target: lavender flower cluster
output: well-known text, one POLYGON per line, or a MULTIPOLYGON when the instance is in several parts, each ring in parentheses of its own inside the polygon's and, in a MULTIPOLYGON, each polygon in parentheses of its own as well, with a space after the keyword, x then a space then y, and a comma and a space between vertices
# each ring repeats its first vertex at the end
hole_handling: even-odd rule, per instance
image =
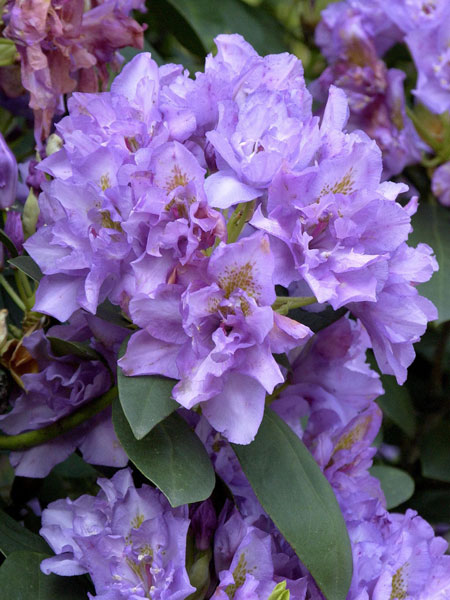
POLYGON ((265 395, 285 380, 273 356, 301 346, 311 337, 311 330, 283 314, 296 298, 311 297, 312 307, 347 307, 366 327, 380 368, 403 382, 414 355, 413 346, 437 312, 429 301, 418 294, 414 284, 428 280, 437 266, 428 246, 409 247, 406 242, 417 203, 414 198, 404 207, 395 200, 406 185, 380 181, 382 166, 380 148, 361 131, 345 132, 348 110, 345 94, 333 86, 321 121, 313 115, 300 61, 289 54, 261 57, 238 35, 217 37, 218 54, 207 58, 205 70, 192 81, 179 65, 157 66, 147 53, 140 54, 123 69, 106 94, 74 94, 69 101, 69 114, 56 127, 65 144, 38 166, 53 178, 44 184, 40 202, 42 225, 24 246, 45 274, 36 294, 35 310, 64 321, 81 308, 93 314, 106 298, 118 305, 139 329, 131 336, 126 354, 119 362, 126 375, 162 375, 179 380, 172 397, 188 410, 199 405, 209 422, 232 442, 248 444, 254 437, 262 419, 265 395), (276 299, 276 284, 289 288, 291 296, 276 299))
MULTIPOLYGON (((414 94, 436 114, 450 109, 448 30, 450 7, 446 2, 394 2, 347 0, 328 6, 317 29, 317 42, 330 65, 308 91, 301 61, 290 53, 262 56, 238 33, 216 37, 217 53, 206 56, 205 69, 193 77, 179 64, 158 65, 147 52, 136 54, 106 90, 107 65, 120 66, 114 51, 129 44, 142 48, 142 28, 128 15, 133 8, 145 9, 142 0, 104 0, 83 8, 83 2, 7 2, 4 35, 18 45, 24 87, 29 91, 38 148, 46 138, 68 92, 68 114, 56 124, 56 150, 49 141, 33 171, 33 187, 40 190, 38 201, 31 191, 21 215, 12 208, 20 184, 15 159, 0 137, 0 207, 7 210, 5 222, 6 247, 29 255, 44 275, 28 298, 24 279, 16 278, 24 296, 23 337, 11 340, 0 312, 0 363, 12 373, 16 384, 0 421, 0 430, 12 438, 61 424, 116 389, 117 379, 150 376, 173 379, 178 416, 200 439, 220 479, 235 501, 218 502, 214 496, 196 505, 171 506, 161 491, 141 481, 114 429, 109 402, 51 440, 12 451, 9 458, 17 476, 41 478, 76 451, 90 464, 117 469, 112 478, 100 477, 98 494, 56 500, 43 510, 41 534, 55 554, 41 563, 42 572, 61 576, 90 575, 94 587, 88 598, 106 600, 203 600, 323 600, 325 596, 253 490, 232 446, 253 443, 267 410, 274 410, 308 449, 337 499, 351 543, 353 575, 346 600, 444 600, 450 597, 450 562, 446 542, 415 512, 389 513, 379 481, 370 472, 382 416, 376 400, 384 392, 379 376, 368 364, 366 354, 372 350, 379 369, 403 384, 415 355, 414 348, 438 310, 417 290, 439 267, 428 244, 407 245, 418 201, 405 184, 387 180, 430 150, 406 114, 402 71, 387 68, 381 57, 397 42, 406 41, 420 74, 414 94), (319 332, 305 324, 330 311, 335 317, 319 332), (105 301, 113 308, 116 323, 101 318, 105 301), (313 96, 323 103, 319 116, 313 112, 313 96)), ((432 186, 445 204, 449 162, 436 169, 432 186)), ((12 287, 0 273, 6 291, 12 287)))
MULTIPOLYGON (((346 91, 351 111, 350 127, 362 129, 375 140, 383 152, 385 177, 401 172, 405 166, 420 162, 421 154, 430 149, 418 135, 406 111, 403 84, 406 75, 403 71, 387 67, 382 57, 394 44, 405 43, 414 61, 417 72, 417 83, 412 92, 418 101, 433 113, 440 114, 450 110, 450 4, 445 0, 408 0, 389 3, 384 0, 344 0, 326 7, 316 31, 316 41, 330 65, 313 85, 313 94, 323 101, 329 86, 334 83, 346 91)), ((445 206, 449 204, 448 189, 450 182, 448 156, 433 175, 433 191, 445 206)))
MULTIPOLYGON (((271 406, 306 443, 334 490, 346 522, 352 546, 354 573, 347 600, 444 599, 450 595, 450 556, 445 554, 447 545, 415 511, 409 510, 404 515, 388 513, 378 480, 368 472, 376 449, 371 446, 381 424, 381 412, 374 400, 382 391, 379 379, 364 361, 369 340, 361 324, 343 318, 316 336, 311 344, 301 350, 293 364, 294 382, 271 406)), ((188 506, 170 509, 162 496, 146 486, 135 489, 128 471, 120 471, 110 480, 98 480, 102 490, 97 497, 83 496, 74 501, 58 500, 44 510, 41 533, 56 553, 56 557, 45 560, 42 565, 44 572, 71 575, 89 572, 94 582, 98 598, 117 600, 127 598, 186 598, 192 590, 186 575, 184 553, 188 521, 188 506), (101 560, 102 554, 109 557, 107 563, 101 560)), ((226 503, 217 517, 209 499, 191 514, 191 534, 199 551, 205 552, 211 546, 215 570, 209 583, 210 596, 215 599, 256 600, 269 597, 277 585, 285 586, 293 600, 324 599, 314 581, 258 502, 227 440, 202 417, 197 421, 196 430, 208 449, 217 472, 233 493, 237 506, 226 503)))

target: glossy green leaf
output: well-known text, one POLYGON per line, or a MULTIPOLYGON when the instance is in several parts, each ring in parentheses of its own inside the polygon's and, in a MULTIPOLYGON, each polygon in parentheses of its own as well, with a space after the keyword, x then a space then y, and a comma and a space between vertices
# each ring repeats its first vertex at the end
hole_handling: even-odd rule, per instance
POLYGON ((127 321, 122 314, 119 306, 113 304, 107 299, 97 307, 96 316, 101 319, 116 325, 126 328, 130 326, 130 321, 127 321))
POLYGON ((52 351, 57 356, 61 356, 72 355, 82 359, 91 360, 104 360, 99 353, 98 353, 86 343, 65 340, 51 336, 48 336, 52 351))
POLYGON ((117 398, 113 402, 113 422, 117 436, 129 458, 139 470, 163 492, 173 507, 203 500, 209 497, 215 485, 215 475, 211 462, 203 445, 197 436, 177 413, 172 414, 158 424, 141 441, 135 438, 121 407, 120 402, 117 398))
MULTIPOLYGON (((157 424, 173 412, 180 405, 172 399, 172 390, 177 380, 159 376, 125 376, 122 370, 118 365, 117 370, 118 389, 121 406, 135 437, 139 440, 149 433, 157 424)), ((126 347, 126 342, 124 342, 119 353, 119 357, 124 355, 126 347)))
POLYGON ((450 482, 450 421, 442 421, 424 435, 420 443, 421 455, 422 474, 426 477, 446 482, 450 482))
POLYGON ((286 51, 287 48, 283 41, 283 31, 280 25, 263 11, 249 6, 240 0, 222 0, 218 2, 212 2, 208 0, 167 0, 167 4, 174 8, 178 14, 182 16, 197 35, 206 50, 211 51, 214 46, 213 38, 222 33, 240 33, 262 55, 286 51))
POLYGON ((18 256, 18 252, 13 242, 5 232, 1 228, 0 231, 0 243, 2 243, 8 250, 10 254, 13 258, 18 256))
POLYGON ((8 263, 14 266, 34 280, 38 282, 43 278, 43 274, 36 262, 29 256, 22 255, 8 260, 8 263))
POLYGON ((80 582, 80 578, 70 578, 53 575, 44 575, 40 569, 40 562, 50 555, 25 551, 19 551, 11 554, 0 567, 0 587, 2 600, 85 600, 87 596, 85 586, 80 582))
POLYGON ((437 307, 439 314, 437 322, 442 322, 450 319, 450 303, 448 299, 448 292, 450 288, 450 211, 442 206, 422 203, 412 221, 414 231, 407 240, 411 244, 426 243, 434 249, 439 266, 439 271, 435 273, 429 282, 419 285, 418 289, 420 293, 430 299, 437 307))
POLYGON ((49 552, 49 548, 44 539, 22 526, 2 510, 0 510, 0 551, 5 557, 13 552, 25 550, 36 552, 49 552))
POLYGON ((408 389, 404 386, 400 386, 396 381, 395 377, 391 376, 382 376, 381 379, 385 391, 384 395, 377 398, 377 402, 385 415, 389 418, 410 437, 414 436, 416 429, 416 418, 412 401, 408 389))
POLYGON ((327 600, 345 600, 350 585, 352 573, 352 554, 346 526, 333 491, 317 464, 303 443, 283 421, 272 410, 267 410, 254 441, 247 446, 233 445, 233 449, 261 504, 311 573, 327 600))
POLYGON ((402 470, 394 467, 382 465, 375 465, 370 469, 370 473, 379 480, 386 499, 386 506, 389 511, 398 506, 410 498, 414 492, 414 481, 409 474, 402 470))

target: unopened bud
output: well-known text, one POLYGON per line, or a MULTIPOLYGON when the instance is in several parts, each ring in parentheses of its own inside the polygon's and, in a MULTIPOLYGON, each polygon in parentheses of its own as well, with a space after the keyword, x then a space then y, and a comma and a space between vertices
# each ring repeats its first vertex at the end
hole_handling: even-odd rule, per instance
POLYGON ((4 209, 12 205, 15 201, 18 176, 18 169, 16 159, 0 133, 0 208, 4 209))

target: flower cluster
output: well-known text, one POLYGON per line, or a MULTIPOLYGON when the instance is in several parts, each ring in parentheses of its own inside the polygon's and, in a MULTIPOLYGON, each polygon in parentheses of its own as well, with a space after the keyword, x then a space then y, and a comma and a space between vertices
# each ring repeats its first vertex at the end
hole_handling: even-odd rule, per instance
POLYGON ((350 127, 362 129, 376 140, 382 150, 386 177, 401 172, 405 166, 420 162, 421 152, 428 148, 420 139, 406 113, 403 86, 405 73, 396 69, 388 69, 381 57, 394 43, 404 41, 408 46, 418 71, 417 87, 413 92, 418 100, 435 113, 442 113, 450 108, 450 57, 448 49, 450 38, 448 23, 450 16, 450 7, 445 0, 435 2, 402 0, 394 4, 379 0, 364 2, 357 0, 344 0, 327 8, 322 14, 322 19, 316 30, 316 41, 331 65, 313 85, 314 94, 322 101, 330 84, 334 83, 346 91, 351 109, 350 127))
MULTIPOLYGON (((73 354, 57 355, 52 349, 49 340, 40 328, 24 338, 22 345, 35 362, 35 368, 21 376, 22 389, 11 401, 13 410, 0 416, 0 427, 7 434, 17 434, 48 426, 67 416, 109 390, 115 370, 115 355, 127 331, 109 323, 105 329, 105 323, 96 317, 79 312, 74 314, 69 324, 51 327, 47 333, 48 337, 73 343, 91 343, 93 358, 84 360, 73 354)), ((119 443, 112 427, 110 408, 106 408, 82 424, 52 440, 29 449, 11 452, 10 459, 17 475, 31 477, 45 477, 55 465, 63 461, 78 448, 88 463, 119 467, 126 466, 128 459, 119 443)))
POLYGON ((41 534, 55 551, 56 556, 42 561, 42 572, 63 575, 90 574, 96 589, 95 598, 105 600, 138 600, 142 598, 155 598, 163 600, 182 600, 196 590, 189 583, 185 566, 186 536, 189 523, 187 506, 172 509, 162 494, 146 485, 135 489, 130 470, 123 470, 116 473, 111 480, 99 479, 100 493, 95 497, 84 495, 73 501, 59 500, 51 504, 43 513, 41 534))
MULTIPOLYGON (((306 443, 334 490, 348 528, 353 553, 354 573, 347 600, 402 598, 420 599, 429 597, 446 598, 450 590, 450 557, 444 554, 448 543, 434 535, 432 528, 411 509, 404 515, 388 513, 378 480, 368 472, 376 449, 371 446, 381 424, 381 413, 374 400, 382 391, 379 379, 364 360, 369 339, 360 324, 344 318, 318 334, 308 346, 300 350, 293 363, 293 382, 271 406, 306 443)), ((84 496, 75 501, 57 501, 44 510, 42 534, 56 552, 56 556, 41 563, 44 571, 67 575, 90 572, 99 598, 107 589, 113 598, 121 599, 126 589, 136 600, 150 590, 150 597, 184 598, 188 595, 188 579, 183 578, 187 507, 161 513, 161 505, 166 506, 160 496, 157 513, 148 503, 159 495, 145 486, 139 491, 134 488, 127 470, 115 475, 111 481, 99 480, 102 491, 97 498, 84 496), (101 567, 98 552, 107 552, 111 557, 107 574, 101 567), (176 521, 179 528, 176 533, 169 524, 176 521), (170 536, 177 535, 177 543, 170 543, 170 536), (155 542, 157 527, 161 537, 155 542), (179 577, 171 576, 175 569, 179 577)), ((216 522, 212 506, 205 502, 194 513, 192 526, 198 548, 203 551, 208 549, 213 531, 215 582, 210 589, 214 599, 255 600, 268 597, 277 584, 283 583, 293 600, 324 599, 313 579, 259 504, 226 439, 201 417, 195 427, 212 457, 217 472, 233 493, 238 508, 226 502, 216 522)))
POLYGON ((414 355, 413 346, 436 313, 431 303, 419 295, 413 284, 427 280, 437 267, 429 247, 421 243, 416 250, 406 245, 415 200, 404 207, 395 199, 407 187, 380 180, 382 168, 379 148, 361 132, 345 133, 348 108, 343 92, 332 87, 322 120, 313 116, 300 61, 289 54, 261 58, 239 35, 217 37, 218 55, 207 58, 205 71, 191 81, 179 66, 158 67, 146 53, 136 56, 115 80, 108 94, 74 94, 69 103, 70 114, 56 126, 64 141, 63 148, 46 159, 38 166, 51 176, 39 200, 44 224, 24 245, 45 274, 37 292, 36 310, 65 321, 79 307, 95 314, 98 304, 107 298, 119 306, 140 329, 131 337, 126 354, 119 363, 126 375, 159 374, 179 380, 172 395, 186 409, 199 405, 210 423, 234 442, 249 443, 256 433, 263 414, 264 396, 285 379, 272 354, 283 354, 304 343, 311 334, 308 328, 284 315, 306 297, 319 306, 348 307, 366 327, 381 369, 403 381, 414 355), (290 297, 275 297, 276 283, 290 289, 290 297))
POLYGON ((143 0, 97 0, 92 3, 92 8, 85 10, 85 2, 81 0, 67 2, 40 0, 8 0, 3 18, 6 25, 4 36, 14 42, 20 55, 22 85, 30 94, 30 107, 34 110, 36 139, 39 143, 49 135, 53 116, 64 111, 63 95, 74 91, 97 92, 99 79, 104 88, 108 80, 107 63, 116 69, 120 63, 116 50, 128 46, 143 47, 143 35, 141 26, 128 15, 133 9, 145 7, 143 0))
MULTIPOLYGON (((379 379, 364 360, 369 339, 361 325, 344 318, 316 335, 313 341, 299 353, 293 364, 293 382, 271 406, 307 445, 333 488, 348 528, 353 553, 354 573, 347 600, 403 598, 446 598, 450 591, 450 557, 445 554, 447 543, 434 535, 432 528, 411 509, 404 515, 388 513, 378 480, 369 473, 376 450, 372 445, 381 425, 381 412, 374 400, 382 391, 379 379)), ((293 599, 323 598, 305 568, 293 553, 256 499, 227 441, 203 420, 197 424, 197 430, 212 455, 217 472, 233 492, 240 515, 236 511, 230 516, 225 508, 215 536, 215 561, 220 583, 214 597, 259 598, 258 590, 268 589, 284 578, 293 599)))
MULTIPOLYGON (((407 245, 419 200, 404 182, 387 180, 432 151, 435 158, 423 158, 435 196, 449 205, 448 117, 430 115, 437 127, 430 133, 406 107, 403 72, 387 66, 382 57, 399 42, 406 42, 419 72, 414 96, 435 113, 450 109, 449 40, 450 5, 446 0, 340 1, 324 10, 315 37, 329 65, 308 90, 301 61, 290 53, 262 56, 238 33, 216 37, 217 52, 206 57, 204 70, 192 76, 179 64, 158 65, 148 52, 137 53, 113 80, 109 75, 120 66, 119 47, 143 47, 143 27, 130 16, 133 9, 145 10, 144 0, 7 0, 2 18, 9 54, 15 46, 34 115, 38 155, 19 165, 0 134, 0 207, 2 211, 0 279, 0 355, 0 449, 8 447, 15 476, 43 478, 75 452, 101 473, 96 496, 91 487, 50 503, 42 512, 41 534, 55 554, 41 561, 42 573, 63 576, 90 575, 92 600, 323 600, 330 597, 330 572, 314 563, 331 544, 323 534, 305 536, 305 551, 292 532, 306 516, 312 533, 315 516, 334 510, 333 536, 348 529, 337 556, 348 600, 442 600, 450 598, 450 561, 446 544, 414 510, 393 514, 372 468, 383 414, 376 400, 383 394, 382 378, 370 361, 403 385, 419 340, 438 310, 418 289, 439 267, 428 244, 407 245), (317 506, 299 506, 297 496, 277 490, 300 484, 323 496, 317 506), (294 457, 304 468, 281 464, 276 476, 260 467, 276 457, 294 457), (264 462, 245 460, 263 446, 264 462), (313 98, 322 102, 319 114, 313 111, 313 98)), ((15 139, 18 121, 13 115, 4 137, 15 139)), ((444 381, 440 364, 435 368, 436 388, 444 381)), ((435 354, 444 355, 445 337, 441 338, 435 354)), ((27 504, 38 507, 43 495, 27 504)))

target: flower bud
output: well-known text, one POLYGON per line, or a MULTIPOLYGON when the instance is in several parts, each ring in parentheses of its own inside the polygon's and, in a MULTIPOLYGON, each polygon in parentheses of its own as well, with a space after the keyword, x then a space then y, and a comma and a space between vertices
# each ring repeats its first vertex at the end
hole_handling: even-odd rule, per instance
POLYGON ((3 209, 12 205, 15 199, 18 175, 18 169, 16 159, 6 143, 2 135, 0 133, 0 208, 3 209))
POLYGON ((208 549, 213 534, 217 525, 217 516, 210 498, 200 504, 194 511, 191 517, 191 524, 195 538, 195 542, 197 549, 202 550, 202 551, 208 549))

